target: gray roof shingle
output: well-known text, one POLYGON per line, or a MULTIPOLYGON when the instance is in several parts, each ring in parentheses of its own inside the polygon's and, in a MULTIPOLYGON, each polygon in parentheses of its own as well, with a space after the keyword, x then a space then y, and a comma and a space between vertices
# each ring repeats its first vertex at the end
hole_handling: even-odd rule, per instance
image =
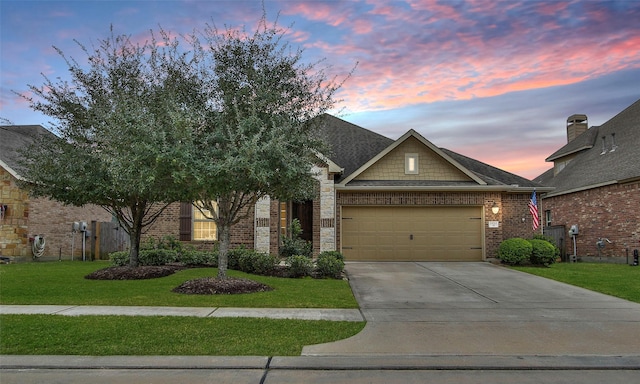
POLYGON ((343 177, 349 175, 355 171, 360 167, 394 142, 393 140, 379 134, 343 120, 329 114, 325 114, 318 117, 321 121, 320 128, 320 135, 326 140, 331 152, 323 154, 344 169, 343 177))
MULTIPOLYGON (((567 193, 574 190, 588 189, 595 186, 623 181, 640 177, 640 100, 637 101, 599 127, 592 127, 577 138, 584 143, 590 140, 595 140, 592 146, 577 153, 575 157, 555 176, 552 171, 548 171, 537 177, 535 181, 548 186, 555 187, 552 195, 567 193), (605 137, 605 152, 603 152, 602 137, 605 137), (613 134, 615 134, 615 150, 613 146, 613 134)), ((571 153, 571 149, 565 149, 576 145, 569 143, 555 153, 571 153)))
MULTIPOLYGON (((338 165, 344 168, 344 172, 341 178, 348 176, 382 151, 394 143, 394 140, 388 138, 330 115, 326 114, 319 117, 323 119, 320 130, 332 152, 325 155, 338 165)), ((505 185, 510 186, 516 184, 520 187, 533 187, 540 186, 532 181, 446 149, 440 148, 443 152, 479 177, 489 185, 505 185)), ((402 184, 387 182, 368 181, 363 185, 378 186, 382 184, 389 186, 402 184)), ((418 182, 419 185, 441 185, 441 182, 435 183, 418 182)), ((446 182, 451 186, 465 185, 469 183, 446 182)), ((354 186, 360 182, 352 181, 348 184, 354 186)))
POLYGON ((21 156, 19 151, 26 148, 34 142, 35 138, 41 135, 49 135, 53 138, 57 137, 52 133, 39 125, 5 125, 0 127, 0 160, 6 164, 10 169, 18 175, 22 175, 22 170, 19 163, 21 156))

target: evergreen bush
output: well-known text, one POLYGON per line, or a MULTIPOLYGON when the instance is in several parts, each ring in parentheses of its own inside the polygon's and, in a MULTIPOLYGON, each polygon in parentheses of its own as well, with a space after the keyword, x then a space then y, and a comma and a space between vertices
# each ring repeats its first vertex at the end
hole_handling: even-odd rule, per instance
POLYGON ((505 240, 500 244, 498 252, 498 257, 503 263, 511 265, 518 265, 525 261, 530 259, 532 252, 532 245, 527 240, 520 238, 512 238, 505 240))
POLYGON ((548 266, 554 263, 557 257, 557 248, 547 240, 537 239, 533 239, 528 241, 532 246, 532 252, 530 258, 531 263, 535 265, 541 265, 548 266))
MULTIPOLYGON (((178 254, 175 250, 161 249, 143 249, 139 251, 138 259, 140 266, 154 266, 167 265, 165 264, 176 262, 178 258, 178 254)), ((129 265, 129 251, 120 251, 116 252, 113 252, 108 255, 113 266, 125 266, 129 265)))
POLYGON ((291 255, 286 260, 286 264, 289 270, 289 277, 304 277, 310 275, 312 272, 314 267, 312 261, 309 257, 301 255, 291 255))
POLYGON ((302 233, 302 228, 298 219, 293 219, 289 227, 289 231, 290 237, 282 237, 282 245, 280 249, 280 256, 286 258, 295 255, 301 255, 311 257, 313 252, 312 243, 301 238, 300 237, 302 233))
POLYGON ((243 272, 262 275, 266 275, 273 271, 273 270, 280 260, 276 257, 266 253, 260 253, 250 250, 248 250, 240 255, 238 262, 238 268, 243 272))
POLYGON ((321 254, 316 261, 316 271, 320 277, 341 278, 342 273, 344 269, 344 261, 338 257, 332 254, 321 254))

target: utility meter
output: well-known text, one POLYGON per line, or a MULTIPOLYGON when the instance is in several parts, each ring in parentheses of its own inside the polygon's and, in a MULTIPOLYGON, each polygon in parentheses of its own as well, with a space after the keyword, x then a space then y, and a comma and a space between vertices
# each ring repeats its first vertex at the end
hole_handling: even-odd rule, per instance
POLYGON ((578 225, 576 224, 573 224, 569 230, 569 235, 574 236, 574 235, 578 235, 579 231, 578 229, 578 225))

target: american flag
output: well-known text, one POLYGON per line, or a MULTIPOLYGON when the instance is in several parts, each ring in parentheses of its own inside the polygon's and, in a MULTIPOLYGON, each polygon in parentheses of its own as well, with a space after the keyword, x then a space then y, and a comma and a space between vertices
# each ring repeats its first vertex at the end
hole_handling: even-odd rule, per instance
POLYGON ((539 219, 537 202, 535 189, 534 191, 531 198, 528 205, 530 213, 531 213, 532 217, 532 227, 534 231, 538 229, 539 225, 539 219))

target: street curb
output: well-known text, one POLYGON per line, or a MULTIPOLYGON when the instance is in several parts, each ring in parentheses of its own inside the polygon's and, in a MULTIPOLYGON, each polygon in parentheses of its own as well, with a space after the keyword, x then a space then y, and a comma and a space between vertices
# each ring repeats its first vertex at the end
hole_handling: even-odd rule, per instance
POLYGON ((38 355, 0 355, 0 369, 181 369, 213 369, 323 370, 333 371, 352 370, 640 370, 640 355, 618 356, 480 356, 472 355, 462 356, 448 355, 430 356, 408 355, 370 356, 293 356, 289 357, 241 356, 60 356, 38 355))

